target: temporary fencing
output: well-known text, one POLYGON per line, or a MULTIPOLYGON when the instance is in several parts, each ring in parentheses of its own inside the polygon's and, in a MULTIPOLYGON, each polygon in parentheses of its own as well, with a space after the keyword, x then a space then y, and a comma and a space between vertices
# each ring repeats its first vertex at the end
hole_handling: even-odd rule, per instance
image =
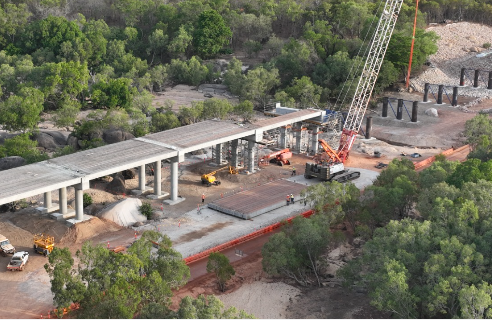
MULTIPOLYGON (((419 170, 435 161, 435 156, 433 156, 419 162, 417 162, 414 164, 415 170, 419 170)), ((442 155, 447 156, 457 152, 461 152, 463 150, 470 147, 468 146, 470 145, 466 145, 456 149, 452 148, 446 150, 441 153, 442 155)))

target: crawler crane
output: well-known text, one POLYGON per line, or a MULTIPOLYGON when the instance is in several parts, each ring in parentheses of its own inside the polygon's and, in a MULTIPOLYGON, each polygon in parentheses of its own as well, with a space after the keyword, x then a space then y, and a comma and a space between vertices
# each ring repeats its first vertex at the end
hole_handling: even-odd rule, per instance
POLYGON ((354 179, 361 175, 353 172, 349 173, 344 169, 344 163, 347 159, 352 146, 359 131, 375 84, 395 25, 403 2, 403 0, 386 0, 385 5, 378 23, 364 66, 343 127, 338 150, 336 151, 331 148, 325 148, 325 151, 328 155, 330 159, 327 164, 322 164, 306 163, 305 178, 311 178, 316 177, 325 180, 332 180, 341 182, 354 179))

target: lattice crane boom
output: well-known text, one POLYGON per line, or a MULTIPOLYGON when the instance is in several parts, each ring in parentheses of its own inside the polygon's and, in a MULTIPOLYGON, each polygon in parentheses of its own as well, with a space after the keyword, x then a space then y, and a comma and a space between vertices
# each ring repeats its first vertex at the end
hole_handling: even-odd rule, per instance
POLYGON ((361 126, 366 109, 375 84, 397 19, 403 2, 403 0, 386 0, 384 8, 373 37, 369 52, 366 59, 362 73, 359 79, 358 85, 343 127, 338 152, 338 157, 344 162, 346 159, 361 126))

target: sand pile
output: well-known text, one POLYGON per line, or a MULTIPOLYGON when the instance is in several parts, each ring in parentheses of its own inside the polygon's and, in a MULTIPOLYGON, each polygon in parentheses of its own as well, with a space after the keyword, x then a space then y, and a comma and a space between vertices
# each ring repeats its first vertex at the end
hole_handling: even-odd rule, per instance
POLYGON ((76 224, 69 228, 63 237, 60 242, 73 244, 74 243, 81 243, 98 235, 104 233, 117 231, 122 229, 122 227, 111 221, 104 219, 100 219, 96 217, 87 220, 76 224))
POLYGON ((142 204, 141 199, 131 198, 127 198, 121 200, 106 207, 102 210, 99 216, 102 218, 112 221, 121 226, 127 227, 131 226, 137 222, 143 222, 147 220, 147 218, 139 212, 139 208, 142 204))

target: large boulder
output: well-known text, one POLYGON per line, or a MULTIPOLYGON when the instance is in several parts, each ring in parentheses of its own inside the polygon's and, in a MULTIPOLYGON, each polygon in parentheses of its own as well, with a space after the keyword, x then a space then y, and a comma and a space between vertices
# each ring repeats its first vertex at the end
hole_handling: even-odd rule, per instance
POLYGON ((26 163, 25 159, 21 157, 17 156, 12 156, 8 157, 5 157, 0 159, 0 171, 5 170, 11 169, 17 167, 25 165, 26 163))
POLYGON ((76 150, 80 149, 80 147, 78 143, 78 138, 74 136, 70 135, 67 140, 67 145, 71 146, 74 150, 76 150))
POLYGON ((438 113, 437 109, 433 108, 428 108, 430 109, 425 110, 425 114, 429 116, 436 117, 438 117, 438 113))
POLYGON ((127 132, 120 129, 108 129, 103 132, 103 136, 102 137, 105 142, 109 144, 115 143, 127 140, 133 139, 136 137, 132 135, 133 134, 127 132))
POLYGON ((67 131, 40 131, 51 136, 58 145, 63 146, 67 145, 67 140, 69 136, 69 132, 67 131))
POLYGON ((34 134, 33 138, 37 141, 39 147, 50 150, 55 150, 61 147, 55 140, 52 136, 44 132, 39 132, 35 134, 34 134))
POLYGON ((136 175, 136 169, 129 169, 122 171, 122 174, 125 180, 132 179, 134 179, 136 175))
POLYGON ((102 218, 110 220, 116 223, 121 226, 126 226, 124 227, 132 226, 136 223, 145 221, 148 219, 140 213, 139 209, 142 203, 139 199, 135 198, 127 198, 119 201, 106 207, 101 211, 100 216, 102 218))
POLYGON ((111 193, 120 195, 125 194, 126 194, 125 180, 122 174, 121 173, 117 173, 113 178, 113 180, 107 185, 106 190, 107 191, 111 193))

